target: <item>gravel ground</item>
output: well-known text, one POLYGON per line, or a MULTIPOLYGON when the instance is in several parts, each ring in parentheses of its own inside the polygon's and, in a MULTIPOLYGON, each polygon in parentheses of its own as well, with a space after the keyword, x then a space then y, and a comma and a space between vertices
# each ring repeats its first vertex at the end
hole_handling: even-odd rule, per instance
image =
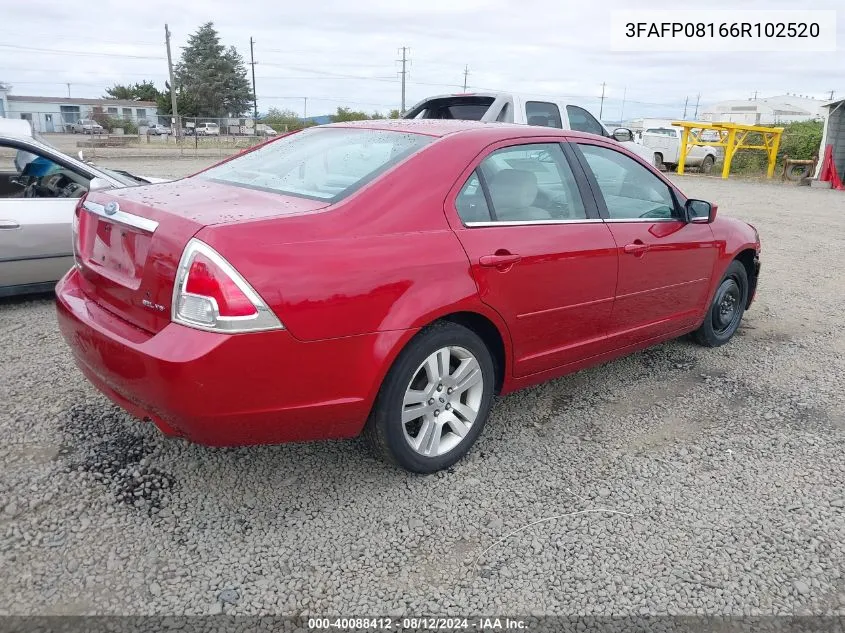
MULTIPOLYGON (((427 477, 409 475, 376 462, 357 441, 235 449, 208 449, 161 437, 152 427, 129 418, 88 385, 74 366, 58 333, 50 297, 0 302, 0 434, 0 567, 5 571, 0 596, 0 614, 470 614, 845 614, 845 394, 845 330, 841 327, 845 300, 845 195, 816 189, 689 177, 680 179, 688 194, 717 200, 723 213, 749 219, 759 228, 764 244, 760 296, 731 345, 710 351, 683 339, 501 399, 471 455, 450 471, 427 477)), ((179 175, 201 166, 181 161, 158 166, 158 174, 179 175)))

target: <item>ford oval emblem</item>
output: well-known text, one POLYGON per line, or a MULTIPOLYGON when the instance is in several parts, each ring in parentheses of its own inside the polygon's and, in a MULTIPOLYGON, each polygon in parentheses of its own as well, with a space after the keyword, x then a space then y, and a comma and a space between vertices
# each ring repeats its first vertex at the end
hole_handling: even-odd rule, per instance
POLYGON ((111 216, 115 214, 119 211, 119 204, 114 201, 109 201, 104 207, 104 211, 107 215, 111 216))

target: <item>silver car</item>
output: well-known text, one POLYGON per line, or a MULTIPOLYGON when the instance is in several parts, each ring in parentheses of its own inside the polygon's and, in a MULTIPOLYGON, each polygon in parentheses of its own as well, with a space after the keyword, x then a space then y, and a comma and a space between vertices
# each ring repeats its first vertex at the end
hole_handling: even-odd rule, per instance
POLYGON ((65 155, 32 132, 27 121, 0 118, 0 297, 49 290, 73 264, 71 240, 74 209, 80 197, 90 190, 134 186, 163 181, 155 178, 145 178, 92 165, 65 155))
POLYGON ((94 134, 104 134, 104 128, 96 121, 92 119, 80 119, 69 125, 71 133, 94 134))

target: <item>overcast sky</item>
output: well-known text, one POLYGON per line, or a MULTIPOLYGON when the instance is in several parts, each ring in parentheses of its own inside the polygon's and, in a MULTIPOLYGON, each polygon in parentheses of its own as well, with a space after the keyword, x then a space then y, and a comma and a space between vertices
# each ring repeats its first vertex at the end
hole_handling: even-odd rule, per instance
MULTIPOLYGON (((211 0, 146 0, 140 4, 114 0, 90 0, 82 3, 30 0, 24 3, 4 0, 0 30, 0 80, 11 84, 16 95, 67 96, 67 81, 73 96, 100 97, 108 85, 152 79, 162 90, 167 73, 163 23, 168 22, 173 35, 174 57, 178 58, 189 34, 205 21, 213 21, 226 45, 234 45, 249 62, 249 38, 255 38, 256 80, 260 112, 273 106, 303 111, 306 96, 308 116, 332 112, 339 105, 384 112, 400 104, 398 47, 409 46, 408 106, 428 95, 462 90, 464 66, 469 66, 469 89, 494 89, 569 97, 598 113, 602 82, 606 82, 605 120, 619 119, 625 94, 624 117, 647 116, 681 117, 688 96, 690 118, 699 92, 702 104, 726 99, 792 93, 827 98, 832 91, 845 96, 845 4, 840 0, 814 0, 812 9, 838 9, 838 53, 628 53, 610 52, 610 10, 678 8, 683 3, 654 0, 377 0, 294 2, 211 0)), ((709 0, 705 8, 784 9, 799 8, 794 2, 779 0, 732 2, 709 0)))

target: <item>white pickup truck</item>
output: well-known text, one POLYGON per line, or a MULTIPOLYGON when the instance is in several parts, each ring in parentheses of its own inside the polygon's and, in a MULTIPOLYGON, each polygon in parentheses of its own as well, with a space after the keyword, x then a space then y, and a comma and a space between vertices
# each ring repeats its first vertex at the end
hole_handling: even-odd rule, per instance
MULTIPOLYGON (((673 169, 677 167, 679 159, 682 129, 672 126, 649 128, 642 133, 642 145, 653 153, 653 163, 659 168, 673 169)), ((717 149, 711 146, 699 146, 695 145, 690 147, 685 160, 685 166, 699 167, 702 173, 711 173, 717 157, 717 149)))
POLYGON ((429 97, 412 106, 402 118, 478 120, 515 123, 559 128, 591 133, 614 139, 648 162, 654 165, 654 153, 633 141, 633 132, 626 128, 617 128, 612 135, 601 122, 583 107, 548 97, 537 97, 499 92, 495 93, 449 94, 429 97))

